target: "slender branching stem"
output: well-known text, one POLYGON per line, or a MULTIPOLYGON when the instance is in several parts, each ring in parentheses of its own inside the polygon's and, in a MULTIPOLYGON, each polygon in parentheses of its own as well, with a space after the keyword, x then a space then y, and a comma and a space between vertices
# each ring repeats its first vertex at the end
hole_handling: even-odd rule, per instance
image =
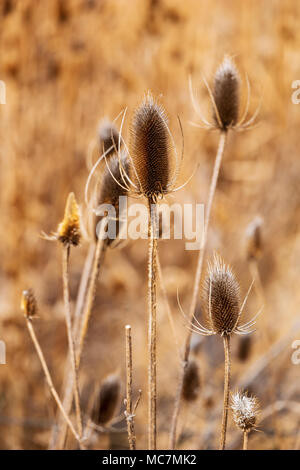
MULTIPOLYGON (((226 142, 226 132, 221 132, 219 143, 209 190, 208 199, 205 214, 204 226, 202 242, 199 252, 192 296, 189 313, 189 321, 192 322, 196 307, 200 284, 208 231, 210 220, 212 206, 223 156, 226 142)), ((184 348, 182 366, 180 372, 174 409, 171 426, 170 439, 170 449, 174 449, 176 445, 176 432, 181 403, 183 382, 185 369, 188 362, 190 350, 191 330, 188 328, 184 348)))
POLYGON ((156 230, 156 215, 157 213, 155 204, 151 205, 149 200, 149 245, 148 268, 148 355, 149 353, 148 364, 148 447, 151 451, 156 449, 156 436, 157 432, 156 413, 157 400, 156 367, 156 268, 157 237, 156 230))
POLYGON ((132 372, 133 368, 132 363, 132 347, 131 326, 126 324, 125 329, 125 333, 126 355, 126 410, 125 417, 126 415, 128 438, 129 442, 130 450, 136 450, 136 439, 134 422, 134 418, 132 396, 132 372))
POLYGON ((224 391, 223 412, 220 443, 220 450, 224 450, 225 448, 228 417, 229 400, 230 382, 230 335, 223 335, 224 349, 225 362, 224 373, 224 391))
POLYGON ((75 429, 70 419, 63 406, 54 386, 47 364, 35 333, 32 322, 30 318, 26 318, 26 323, 32 340, 35 348, 43 369, 47 383, 52 394, 63 416, 66 423, 76 440, 80 443, 80 438, 75 429))
MULTIPOLYGON (((106 227, 106 223, 102 223, 100 233, 97 241, 91 274, 83 310, 82 320, 76 336, 75 344, 76 346, 76 363, 77 369, 79 369, 84 343, 87 332, 95 294, 97 280, 99 275, 100 267, 102 263, 105 251, 105 242, 102 235, 106 227)), ((73 397, 73 379, 71 374, 66 382, 65 396, 63 401, 67 410, 70 410, 73 397)), ((65 426, 61 426, 56 440, 55 447, 62 448, 64 445, 67 429, 65 426)))
POLYGON ((243 450, 248 450, 248 438, 249 432, 245 431, 243 433, 243 450))
POLYGON ((69 291, 69 275, 68 271, 70 247, 69 245, 63 245, 62 262, 63 284, 64 305, 66 325, 70 357, 73 374, 74 393, 77 427, 80 439, 82 438, 82 432, 83 430, 81 413, 80 406, 79 383, 78 380, 78 369, 76 363, 75 350, 74 337, 73 339, 71 316, 70 306, 69 291))

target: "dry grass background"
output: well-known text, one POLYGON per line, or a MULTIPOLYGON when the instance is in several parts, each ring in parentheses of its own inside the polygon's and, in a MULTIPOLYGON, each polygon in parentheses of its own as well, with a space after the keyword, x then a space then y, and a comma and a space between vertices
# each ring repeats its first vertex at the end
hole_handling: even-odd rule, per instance
MULTIPOLYGON (((243 363, 236 358, 239 339, 235 337, 233 345, 233 389, 274 345, 284 339, 282 351, 249 387, 260 398, 263 410, 278 400, 289 401, 290 405, 263 421, 259 433, 251 434, 249 448, 286 449, 295 447, 300 424, 299 412, 293 403, 299 401, 300 366, 291 364, 291 341, 300 338, 300 330, 292 327, 299 317, 300 240, 299 139, 300 107, 291 103, 291 82, 300 78, 299 61, 300 40, 299 27, 300 3, 293 0, 226 0, 128 0, 58 0, 34 1, 0 0, 0 79, 6 82, 8 104, 0 106, 0 201, 0 313, 1 337, 7 344, 7 365, 0 366, 0 445, 2 449, 47 448, 55 410, 19 308, 21 291, 29 286, 35 289, 40 310, 36 328, 57 387, 61 389, 67 345, 64 321, 59 247, 39 238, 40 231, 51 232, 61 219, 67 195, 73 190, 81 204, 87 175, 86 156, 89 143, 95 136, 99 119, 105 116, 113 118, 127 105, 130 114, 148 89, 163 98, 178 147, 182 142, 176 116, 181 117, 185 139, 185 156, 181 181, 188 177, 198 161, 199 167, 191 182, 175 198, 180 202, 205 202, 217 144, 217 135, 191 127, 188 121, 196 119, 188 93, 188 74, 192 74, 202 108, 208 112, 209 102, 201 77, 204 73, 210 80, 225 52, 234 55, 242 76, 248 73, 252 87, 252 111, 263 96, 259 127, 245 133, 231 133, 218 186, 209 234, 208 255, 216 248, 234 267, 246 292, 251 278, 244 251, 246 225, 259 213, 263 218, 264 251, 259 266, 265 297, 265 308, 254 334, 250 357, 243 363), (285 340, 292 328, 291 338, 285 340)), ((147 241, 130 242, 123 250, 111 250, 106 257, 98 286, 95 308, 81 368, 81 384, 99 380, 118 369, 124 381, 125 359, 124 325, 131 323, 133 336, 134 388, 144 390, 136 419, 138 449, 146 446, 146 271, 147 241)), ((203 339, 193 353, 200 367, 201 387, 199 398, 181 412, 179 448, 215 448, 218 442, 222 397, 223 355, 221 342, 213 337, 203 339)), ((159 448, 166 448, 178 372, 178 360, 161 296, 158 314, 158 402, 159 448)), ((178 287, 183 308, 188 309, 196 263, 196 253, 184 250, 184 241, 162 241, 160 245, 161 261, 178 336, 183 343, 185 328, 175 299, 178 287)), ((74 301, 87 246, 83 244, 71 254, 71 296, 74 301)), ((127 446, 126 434, 121 433, 100 437, 96 447, 127 446)), ((230 418, 228 447, 237 448, 240 442, 230 418)), ((248 316, 261 306, 253 293, 248 306, 248 316)), ((128 118, 123 136, 128 136, 128 118)))

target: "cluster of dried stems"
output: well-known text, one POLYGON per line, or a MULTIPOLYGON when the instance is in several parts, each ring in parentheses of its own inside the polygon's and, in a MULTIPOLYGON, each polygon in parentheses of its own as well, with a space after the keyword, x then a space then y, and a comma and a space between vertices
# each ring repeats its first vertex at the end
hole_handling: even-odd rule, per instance
MULTIPOLYGON (((64 448, 69 429, 82 450, 88 445, 92 430, 104 431, 112 422, 119 402, 120 388, 120 378, 114 375, 107 378, 95 392, 93 407, 89 416, 82 412, 79 381, 80 363, 91 317, 100 269, 106 252, 118 244, 118 236, 122 228, 122 215, 118 204, 119 196, 128 194, 145 199, 149 212, 148 236, 149 240, 148 261, 148 449, 157 449, 157 321, 156 317, 157 299, 157 283, 160 282, 172 329, 178 346, 172 315, 163 280, 157 251, 159 234, 158 205, 160 200, 167 195, 180 189, 174 187, 179 173, 181 164, 168 123, 167 115, 161 105, 148 93, 134 114, 131 123, 129 148, 122 137, 122 129, 126 111, 123 115, 120 134, 112 123, 102 123, 99 134, 101 143, 101 156, 93 166, 88 178, 85 192, 87 207, 85 224, 81 223, 81 215, 73 193, 69 194, 63 220, 54 234, 47 238, 62 243, 62 271, 64 306, 68 343, 68 354, 62 400, 58 395, 34 330, 32 321, 37 311, 36 301, 31 290, 23 292, 22 304, 28 328, 45 374, 46 379, 60 412, 57 418, 57 425, 52 432, 50 448, 64 448), (69 292, 69 261, 71 248, 78 246, 82 237, 82 231, 89 240, 90 246, 82 273, 75 309, 72 315, 69 292), (109 218, 95 215, 94 209, 101 203, 109 203, 115 207, 118 225, 116 241, 103 237, 109 218), (89 196, 91 183, 101 162, 105 160, 101 179, 97 179, 92 195, 89 196), (71 420, 73 400, 75 405, 75 423, 71 420)), ((191 81, 190 90, 192 103, 201 121, 195 126, 219 131, 220 137, 207 200, 202 244, 199 253, 189 311, 185 316, 187 325, 186 337, 180 357, 180 372, 170 432, 170 449, 176 449, 178 419, 182 400, 188 403, 196 399, 201 385, 197 362, 190 360, 191 338, 192 331, 202 335, 220 335, 224 345, 224 398, 220 440, 220 449, 225 449, 230 391, 230 339, 232 334, 245 335, 251 333, 255 318, 241 325, 241 318, 252 284, 242 302, 239 283, 231 268, 225 264, 219 255, 215 255, 208 267, 208 272, 203 285, 203 296, 207 312, 207 325, 202 325, 194 315, 201 281, 212 208, 228 132, 232 130, 239 131, 252 127, 258 111, 248 120, 249 88, 246 108, 239 120, 239 95, 240 79, 236 68, 230 57, 226 57, 215 75, 212 89, 205 81, 212 104, 212 123, 202 117, 199 106, 194 97, 191 81)), ((134 418, 139 399, 133 405, 133 368, 131 328, 128 324, 125 328, 126 385, 125 414, 130 449, 137 449, 134 418)), ((255 427, 257 420, 257 399, 238 392, 232 398, 232 410, 236 424, 244 433, 244 450, 247 446, 249 432, 255 427)), ((257 221, 252 230, 248 249, 250 266, 263 301, 261 285, 256 264, 261 250, 260 225, 257 221)))

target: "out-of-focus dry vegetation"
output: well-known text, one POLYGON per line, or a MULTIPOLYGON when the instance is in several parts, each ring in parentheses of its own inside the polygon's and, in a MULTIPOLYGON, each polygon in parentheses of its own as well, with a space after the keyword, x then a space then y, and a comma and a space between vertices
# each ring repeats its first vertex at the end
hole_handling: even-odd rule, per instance
MULTIPOLYGON (((247 379, 272 346, 278 353, 249 387, 260 399, 263 411, 278 401, 289 402, 278 411, 276 405, 259 427, 262 432, 250 434, 250 448, 286 449, 295 447, 299 430, 300 367, 291 363, 291 341, 300 338, 299 324, 295 327, 300 308, 300 240, 299 137, 300 107, 291 103, 292 81, 300 78, 299 59, 300 42, 299 25, 300 3, 295 1, 181 0, 57 0, 35 1, 0 0, 0 77, 7 85, 7 105, 0 105, 0 204, 0 312, 1 338, 7 345, 7 365, 0 365, 0 445, 2 449, 47 448, 56 409, 48 390, 19 308, 21 291, 29 286, 34 287, 39 305, 39 317, 35 325, 57 388, 61 390, 67 347, 63 310, 60 247, 39 238, 40 231, 51 232, 61 220, 67 195, 72 190, 81 204, 88 171, 86 160, 89 143, 96 135, 99 119, 106 116, 114 119, 126 105, 130 114, 148 89, 162 97, 178 147, 182 144, 177 115, 182 119, 186 151, 180 182, 189 176, 198 161, 199 166, 193 180, 170 202, 205 202, 218 139, 216 134, 191 127, 189 121, 196 119, 188 92, 188 77, 191 73, 203 112, 209 113, 209 100, 202 79, 202 73, 210 79, 225 53, 233 54, 243 79, 243 102, 246 98, 245 73, 249 76, 252 91, 251 112, 263 97, 258 127, 245 133, 231 133, 221 171, 209 234, 207 256, 216 249, 233 265, 245 293, 252 278, 245 255, 245 228, 257 214, 262 215, 264 247, 259 267, 265 299, 263 313, 258 320, 257 331, 251 335, 251 353, 244 363, 236 357, 240 339, 233 339, 233 389, 247 379)), ((144 392, 136 416, 137 448, 146 447, 147 392, 146 333, 146 281, 147 241, 136 241, 121 249, 108 251, 101 273, 92 320, 81 368, 81 385, 100 380, 117 369, 124 381, 124 325, 132 324, 135 394, 140 387, 144 392)), ((201 386, 198 399, 181 410, 178 448, 215 448, 218 442, 222 402, 223 368, 222 342, 216 337, 202 339, 192 353, 200 368, 201 386)), ((177 382, 178 358, 163 302, 159 295, 158 328, 158 441, 160 449, 166 447, 177 382)), ((186 333, 176 299, 177 287, 184 309, 188 309, 196 263, 197 253, 184 250, 184 241, 161 241, 159 246, 163 272, 178 336, 182 344, 186 333)), ((71 253, 71 294, 73 307, 87 246, 84 242, 71 253)), ((127 446, 126 432, 98 438, 97 448, 127 446)), ((229 419, 228 447, 240 447, 239 435, 229 419)), ((262 304, 254 290, 248 303, 247 314, 254 314, 262 304)), ((128 138, 128 118, 123 137, 128 138)))

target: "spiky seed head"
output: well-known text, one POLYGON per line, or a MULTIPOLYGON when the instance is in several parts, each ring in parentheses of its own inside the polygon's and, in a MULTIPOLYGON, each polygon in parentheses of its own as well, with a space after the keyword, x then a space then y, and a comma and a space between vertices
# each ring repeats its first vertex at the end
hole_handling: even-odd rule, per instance
POLYGON ((26 318, 31 319, 37 314, 37 304, 35 296, 33 291, 31 288, 22 292, 21 301, 21 311, 22 309, 26 318))
POLYGON ((217 110, 218 110, 218 116, 215 109, 213 111, 213 117, 216 125, 221 131, 226 131, 237 123, 239 108, 239 85, 240 81, 237 69, 232 60, 229 56, 225 56, 224 60, 215 73, 213 89, 213 95, 217 110))
POLYGON ((188 402, 195 401, 198 396, 200 388, 200 383, 199 370, 197 364, 194 360, 190 360, 187 365, 184 372, 184 376, 182 394, 183 399, 188 402))
POLYGON ((73 192, 70 192, 68 196, 65 208, 64 219, 59 225, 57 231, 57 239, 65 245, 71 245, 76 246, 79 244, 81 236, 80 231, 80 217, 78 205, 73 192))
POLYGON ((111 148, 107 155, 107 157, 115 153, 118 148, 119 140, 119 134, 117 129, 113 123, 107 119, 103 119, 105 120, 100 121, 99 125, 98 132, 100 147, 100 152, 106 152, 111 148))
POLYGON ((258 399, 254 396, 248 396, 248 394, 240 392, 237 392, 232 395, 231 402, 231 407, 233 414, 233 418, 235 423, 242 431, 246 432, 250 432, 256 425, 258 421, 259 413, 260 409, 258 399))
MULTIPOLYGON (((119 205, 119 197, 128 195, 127 194, 126 184, 128 184, 124 173, 129 174, 130 167, 128 158, 123 151, 120 156, 116 155, 111 156, 104 169, 100 184, 100 189, 98 197, 98 205, 105 204, 109 204, 113 206, 116 212, 115 216, 116 218, 116 235, 117 237, 122 225, 122 216, 121 209, 119 205)), ((95 228, 94 233, 97 238, 96 229, 98 223, 104 216, 95 216, 95 228)), ((106 242, 109 246, 114 240, 106 237, 106 242)))
POLYGON ((170 180, 170 139, 167 127, 167 119, 166 114, 161 105, 156 102, 149 92, 140 106, 136 110, 131 123, 131 152, 134 168, 134 177, 139 193, 143 195, 150 201, 155 203, 167 193, 170 180))
POLYGON ((111 374, 104 379, 100 387, 96 396, 91 418, 94 423, 98 425, 104 425, 110 422, 114 415, 119 402, 121 385, 119 376, 115 374, 111 374))
POLYGON ((262 236, 262 229, 263 219, 260 217, 256 217, 248 226, 246 230, 247 248, 247 257, 248 261, 254 260, 258 261, 262 254, 263 247, 262 236))
POLYGON ((204 294, 208 308, 209 319, 211 324, 211 328, 213 332, 222 336, 231 334, 237 326, 240 313, 240 290, 238 282, 229 265, 226 265, 220 256, 215 254, 212 264, 209 264, 208 273, 205 282, 204 294))

